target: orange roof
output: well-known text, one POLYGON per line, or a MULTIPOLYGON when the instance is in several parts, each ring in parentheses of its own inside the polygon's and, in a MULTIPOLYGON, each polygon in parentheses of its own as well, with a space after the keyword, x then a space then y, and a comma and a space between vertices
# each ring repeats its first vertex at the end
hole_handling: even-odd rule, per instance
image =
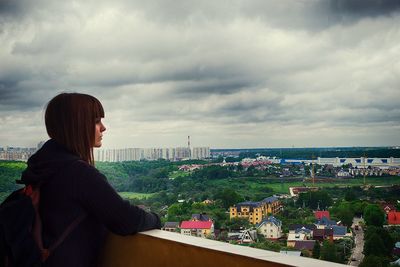
POLYGON ((388 220, 388 224, 393 224, 391 225, 396 224, 394 225, 400 224, 400 212, 392 211, 390 211, 387 216, 388 220))
POLYGON ((182 221, 181 226, 180 228, 185 229, 210 229, 213 223, 210 221, 182 221))
POLYGON ((314 214, 316 219, 320 220, 324 217, 327 217, 325 218, 330 219, 330 215, 329 211, 315 211, 315 213, 314 214))

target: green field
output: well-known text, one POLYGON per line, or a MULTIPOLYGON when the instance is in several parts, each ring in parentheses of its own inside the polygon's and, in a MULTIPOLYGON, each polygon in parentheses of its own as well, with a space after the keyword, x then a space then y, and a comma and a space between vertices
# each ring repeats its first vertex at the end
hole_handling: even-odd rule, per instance
POLYGON ((143 199, 151 197, 154 194, 150 193, 144 193, 128 192, 118 192, 118 193, 122 198, 127 199, 143 199))
MULTIPOLYGON (((257 178, 233 178, 229 179, 208 181, 208 186, 213 187, 219 187, 219 186, 231 188, 244 195, 250 192, 262 192, 264 188, 268 188, 272 189, 274 193, 280 193, 289 194, 289 187, 302 186, 312 187, 312 186, 325 188, 330 187, 345 187, 360 186, 364 185, 364 178, 342 179, 333 179, 329 182, 316 182, 314 185, 312 182, 290 181, 290 178, 286 178, 282 183, 279 179, 257 178)), ((380 186, 400 185, 400 176, 392 176, 390 177, 367 177, 365 181, 367 185, 380 186)))

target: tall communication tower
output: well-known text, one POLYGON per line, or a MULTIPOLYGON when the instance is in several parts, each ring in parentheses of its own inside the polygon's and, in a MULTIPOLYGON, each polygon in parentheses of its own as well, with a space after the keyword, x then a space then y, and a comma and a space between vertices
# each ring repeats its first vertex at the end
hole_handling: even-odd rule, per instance
POLYGON ((190 142, 190 137, 188 134, 188 147, 189 157, 191 160, 191 153, 192 155, 191 151, 190 142))

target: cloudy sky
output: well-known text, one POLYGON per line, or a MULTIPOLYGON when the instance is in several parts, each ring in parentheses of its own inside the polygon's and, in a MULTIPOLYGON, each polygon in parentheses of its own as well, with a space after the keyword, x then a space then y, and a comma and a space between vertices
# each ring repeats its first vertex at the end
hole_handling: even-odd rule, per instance
POLYGON ((186 145, 187 135, 191 136, 192 146, 208 146, 216 148, 353 146, 365 146, 400 145, 400 0, 281 0, 277 1, 255 0, 186 0, 106 1, 0 0, 0 146, 35 146, 39 141, 47 139, 43 117, 45 104, 59 92, 81 92, 95 95, 103 104, 106 111, 105 123, 108 128, 103 143, 105 148, 140 147, 169 147, 186 145))

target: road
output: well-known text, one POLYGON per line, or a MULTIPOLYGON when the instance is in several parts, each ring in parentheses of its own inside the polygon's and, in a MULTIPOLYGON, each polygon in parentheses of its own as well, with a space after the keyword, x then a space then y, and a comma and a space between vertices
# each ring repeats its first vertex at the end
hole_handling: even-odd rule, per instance
POLYGON ((353 220, 352 229, 354 230, 355 236, 355 246, 349 260, 348 265, 354 266, 358 266, 361 262, 363 260, 364 256, 362 252, 364 247, 364 231, 361 227, 360 225, 356 231, 355 226, 360 224, 358 223, 363 220, 360 218, 356 218, 356 216, 353 220))

